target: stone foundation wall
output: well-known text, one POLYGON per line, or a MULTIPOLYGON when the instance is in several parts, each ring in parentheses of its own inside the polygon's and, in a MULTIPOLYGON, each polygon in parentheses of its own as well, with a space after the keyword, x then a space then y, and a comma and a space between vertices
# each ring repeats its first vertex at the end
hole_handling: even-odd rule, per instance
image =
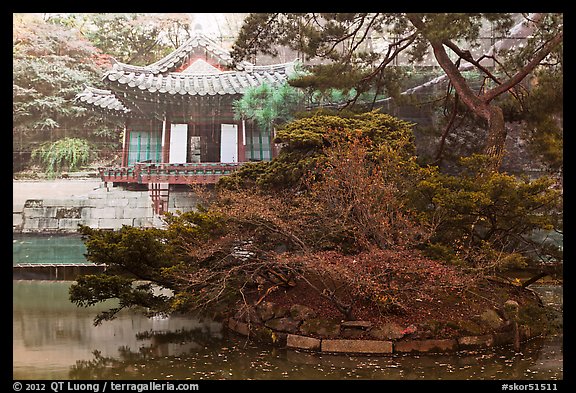
MULTIPOLYGON (((138 227, 157 227, 162 225, 162 221, 158 215, 154 214, 150 195, 148 191, 137 191, 127 190, 117 187, 107 187, 103 185, 85 195, 62 198, 27 199, 21 212, 13 212, 13 231, 24 233, 76 233, 79 224, 99 229, 119 230, 123 225, 138 227)), ((168 203, 168 211, 173 212, 180 211, 185 212, 195 208, 196 200, 193 193, 189 191, 170 191, 168 203)))
POLYGON ((13 280, 61 280, 72 281, 77 279, 80 275, 91 274, 98 274, 105 271, 105 266, 91 265, 74 265, 76 266, 66 265, 60 266, 56 264, 55 265, 37 266, 13 266, 13 280))

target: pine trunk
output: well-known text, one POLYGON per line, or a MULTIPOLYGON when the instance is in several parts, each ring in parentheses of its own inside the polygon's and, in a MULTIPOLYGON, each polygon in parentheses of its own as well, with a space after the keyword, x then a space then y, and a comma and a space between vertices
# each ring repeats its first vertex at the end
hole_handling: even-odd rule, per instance
POLYGON ((502 108, 496 106, 488 105, 488 110, 489 116, 487 120, 488 126, 488 133, 485 147, 484 148, 484 153, 493 159, 490 162, 490 169, 497 172, 501 165, 504 154, 507 134, 502 108))

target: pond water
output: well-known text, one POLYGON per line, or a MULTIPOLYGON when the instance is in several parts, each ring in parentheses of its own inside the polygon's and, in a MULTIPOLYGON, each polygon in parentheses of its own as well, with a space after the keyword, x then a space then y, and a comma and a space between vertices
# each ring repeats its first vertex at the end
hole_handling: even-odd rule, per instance
POLYGON ((13 234, 13 265, 25 263, 40 264, 62 264, 85 263, 87 262, 84 256, 86 248, 80 236, 75 234, 65 235, 50 235, 28 234, 13 234))
MULTIPOLYGON (((275 348, 249 342, 243 337, 222 329, 221 324, 211 321, 203 321, 187 316, 172 316, 168 318, 147 318, 134 311, 124 310, 117 319, 93 327, 93 319, 97 311, 109 307, 112 303, 91 308, 78 308, 68 301, 68 291, 72 281, 13 280, 13 378, 49 380, 68 379, 154 379, 169 380, 230 379, 234 380, 301 379, 438 380, 524 380, 563 380, 563 335, 529 341, 518 354, 510 348, 444 355, 345 356, 310 353, 275 348)), ((561 309, 563 300, 561 286, 543 286, 536 288, 546 301, 561 309)))

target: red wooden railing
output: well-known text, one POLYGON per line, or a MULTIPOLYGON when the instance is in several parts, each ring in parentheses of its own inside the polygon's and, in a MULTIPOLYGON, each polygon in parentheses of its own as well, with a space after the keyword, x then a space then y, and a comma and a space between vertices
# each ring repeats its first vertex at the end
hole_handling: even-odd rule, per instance
POLYGON ((160 163, 136 163, 132 166, 126 167, 107 167, 99 168, 100 177, 104 182, 149 184, 150 183, 187 184, 211 184, 215 183, 223 176, 228 175, 237 170, 243 163, 184 163, 180 164, 160 163))

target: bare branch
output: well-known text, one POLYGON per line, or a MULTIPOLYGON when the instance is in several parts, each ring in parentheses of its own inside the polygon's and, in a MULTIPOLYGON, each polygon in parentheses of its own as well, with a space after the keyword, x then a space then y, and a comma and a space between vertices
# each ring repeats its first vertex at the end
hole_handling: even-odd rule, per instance
POLYGON ((539 50, 536 53, 533 59, 529 62, 511 78, 505 82, 495 87, 484 94, 481 98, 483 101, 487 103, 503 93, 509 90, 520 82, 540 64, 543 59, 551 53, 553 49, 562 43, 563 39, 563 31, 560 31, 539 50))

